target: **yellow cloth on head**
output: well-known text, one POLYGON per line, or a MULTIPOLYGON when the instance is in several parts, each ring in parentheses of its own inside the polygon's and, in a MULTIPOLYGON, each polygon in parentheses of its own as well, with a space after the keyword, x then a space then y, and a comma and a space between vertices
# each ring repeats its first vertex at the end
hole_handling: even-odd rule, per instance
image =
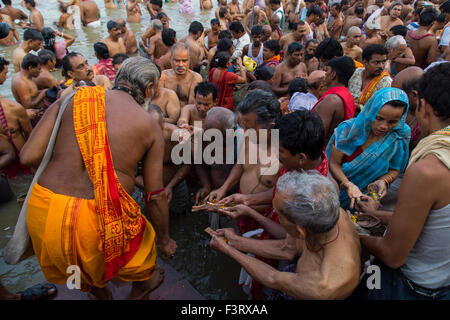
POLYGON ((416 147, 414 149, 409 160, 408 167, 418 161, 431 154, 435 155, 440 161, 450 169, 450 126, 446 127, 446 128, 439 130, 420 140, 416 147))

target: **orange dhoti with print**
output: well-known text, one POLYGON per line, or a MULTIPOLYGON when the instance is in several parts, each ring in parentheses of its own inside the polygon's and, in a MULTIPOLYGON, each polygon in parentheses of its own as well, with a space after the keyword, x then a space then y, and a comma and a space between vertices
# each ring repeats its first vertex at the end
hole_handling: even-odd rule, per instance
POLYGON ((65 284, 70 274, 66 273, 68 266, 75 265, 80 266, 82 290, 87 291, 93 286, 103 288, 111 278, 118 278, 125 281, 144 281, 152 276, 156 261, 156 251, 155 230, 140 212, 140 208, 122 187, 114 171, 107 135, 105 119, 104 90, 100 87, 86 87, 78 90, 75 96, 73 109, 75 133, 85 166, 94 187, 94 199, 83 199, 57 194, 37 184, 34 185, 28 204, 27 223, 36 256, 48 281, 58 284, 65 284))

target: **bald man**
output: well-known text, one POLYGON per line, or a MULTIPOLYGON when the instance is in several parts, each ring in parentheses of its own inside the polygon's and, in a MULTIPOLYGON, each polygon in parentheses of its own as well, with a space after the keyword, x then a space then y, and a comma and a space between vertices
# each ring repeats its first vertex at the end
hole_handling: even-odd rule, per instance
MULTIPOLYGON (((232 168, 232 165, 224 164, 219 164, 207 165, 204 163, 200 165, 195 165, 196 172, 202 186, 196 193, 196 203, 204 199, 211 191, 221 187, 224 183, 228 175, 232 168)), ((223 137, 226 137, 226 129, 235 129, 236 123, 236 115, 230 110, 223 107, 212 107, 207 114, 204 123, 204 130, 212 129, 216 129, 222 132, 223 137)), ((224 138, 224 144, 226 143, 224 138)))
POLYGON ((321 99, 320 98, 327 89, 324 81, 325 79, 326 72, 322 70, 318 70, 314 71, 308 76, 307 81, 308 92, 312 93, 317 99, 321 99))
POLYGON ((348 56, 357 61, 362 62, 362 54, 363 50, 362 49, 359 45, 361 41, 362 33, 360 28, 355 26, 354 26, 349 29, 346 37, 346 41, 342 44, 342 46, 344 50, 344 54, 348 56))
POLYGON ((283 35, 280 27, 281 21, 280 17, 277 15, 272 15, 269 21, 270 26, 272 30, 272 32, 270 38, 272 40, 277 40, 279 41, 283 35))

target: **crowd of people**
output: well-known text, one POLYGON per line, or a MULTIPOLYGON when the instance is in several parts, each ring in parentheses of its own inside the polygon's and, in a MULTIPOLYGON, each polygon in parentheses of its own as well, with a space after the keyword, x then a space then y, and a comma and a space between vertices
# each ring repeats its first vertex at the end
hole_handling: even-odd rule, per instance
MULTIPOLYGON (((251 299, 450 299, 450 192, 450 137, 450 1, 308 0, 219 0, 209 27, 193 20, 187 28, 189 34, 178 38, 161 0, 127 0, 125 18, 106 22, 109 35, 92 46, 99 63, 91 67, 83 55, 69 50, 76 39, 63 31, 71 29, 78 14, 83 27, 101 27, 98 5, 92 0, 58 1, 62 17, 50 28, 33 0, 22 1, 30 16, 3 0, 5 7, 0 9, 0 46, 16 45, 11 57, 0 57, 0 84, 5 83, 10 59, 15 71, 10 85, 15 101, 0 97, 0 158, 2 198, 14 197, 9 187, 17 176, 29 176, 33 180, 12 239, 2 251, 7 263, 18 262, 26 248, 28 235, 44 275, 50 283, 63 284, 67 281, 66 267, 77 264, 81 271, 81 289, 100 299, 112 298, 106 284, 114 278, 133 283, 129 299, 144 299, 164 280, 164 270, 156 264, 156 254, 168 260, 176 254, 177 244, 169 235, 169 220, 194 208, 207 211, 211 218, 211 248, 231 257, 242 266, 240 284, 251 299), (184 162, 176 161, 173 155, 179 147, 195 150, 195 133, 212 129, 225 137, 234 131, 235 158, 230 162, 193 161, 195 152, 183 156, 184 162), (126 24, 140 23, 146 8, 152 22, 139 40, 126 24), (369 265, 379 266, 381 285, 375 289, 367 285, 369 265), (265 147, 264 155, 251 162, 254 150, 265 147), (22 42, 12 21, 25 30, 22 42), (58 82, 52 73, 60 68, 64 80, 58 82), (252 140, 248 132, 256 132, 257 138, 252 140), (276 129, 278 141, 272 139, 276 129)), ((28 298, 45 298, 55 294, 54 286, 36 286, 26 294, 28 298)), ((179 15, 196 12, 191 0, 180 0, 179 15)), ((204 149, 227 148, 211 136, 201 142, 204 149)), ((20 298, 0 284, 0 298, 20 298)), ((200 10, 214 10, 210 0, 200 0, 200 10)), ((105 7, 121 9, 120 1, 105 1, 105 7)))

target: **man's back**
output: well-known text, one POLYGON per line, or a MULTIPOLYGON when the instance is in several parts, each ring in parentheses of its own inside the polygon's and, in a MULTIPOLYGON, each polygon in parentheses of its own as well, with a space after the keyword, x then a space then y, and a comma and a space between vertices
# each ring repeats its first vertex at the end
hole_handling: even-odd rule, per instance
MULTIPOLYGON (((133 191, 135 170, 138 163, 149 149, 156 135, 162 135, 160 127, 152 117, 140 107, 136 103, 131 96, 125 96, 122 92, 114 91, 109 91, 105 98, 106 126, 111 153, 115 171, 123 187, 130 195, 133 191), (133 125, 123 126, 124 122, 133 125), (133 144, 133 148, 128 147, 133 144)), ((51 190, 56 193, 88 199, 94 198, 93 187, 87 172, 84 166, 83 161, 74 131, 73 116, 73 102, 70 102, 62 118, 61 126, 59 130, 52 159, 39 180, 39 184, 51 190)), ((51 117, 56 117, 58 108, 54 104, 51 117)))
POLYGON ((416 60, 415 65, 424 68, 430 63, 434 61, 437 56, 437 41, 434 35, 430 34, 427 36, 416 36, 414 32, 411 32, 405 37, 408 42, 416 60))
POLYGON ((88 0, 80 3, 80 16, 82 20, 83 23, 87 24, 91 22, 99 20, 99 9, 97 5, 94 1, 88 0))

